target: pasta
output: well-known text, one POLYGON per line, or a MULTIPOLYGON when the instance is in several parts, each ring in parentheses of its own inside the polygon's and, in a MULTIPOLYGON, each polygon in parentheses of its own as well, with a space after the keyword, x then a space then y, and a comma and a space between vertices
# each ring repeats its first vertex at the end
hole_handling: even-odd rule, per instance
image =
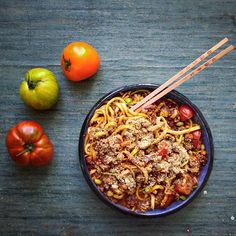
POLYGON ((126 207, 131 210, 143 212, 159 208, 167 208, 171 203, 180 199, 184 199, 198 186, 198 176, 202 167, 207 162, 207 154, 204 146, 199 135, 197 140, 194 132, 201 132, 201 127, 190 119, 183 121, 180 120, 179 109, 179 105, 171 99, 163 98, 144 110, 132 112, 129 108, 141 100, 151 92, 144 90, 140 90, 133 92, 129 91, 111 99, 96 110, 90 122, 85 139, 84 151, 89 172, 92 179, 99 189, 105 195, 112 201, 126 207))

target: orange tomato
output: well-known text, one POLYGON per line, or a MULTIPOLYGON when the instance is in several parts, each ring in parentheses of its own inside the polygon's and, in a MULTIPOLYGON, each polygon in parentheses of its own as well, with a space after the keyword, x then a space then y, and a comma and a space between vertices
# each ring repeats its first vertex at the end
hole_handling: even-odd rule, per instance
POLYGON ((84 42, 72 42, 64 48, 61 58, 61 66, 64 74, 67 79, 73 81, 77 81, 84 80, 90 77, 95 74, 98 70, 100 65, 100 60, 99 55, 95 49, 90 45, 84 42))

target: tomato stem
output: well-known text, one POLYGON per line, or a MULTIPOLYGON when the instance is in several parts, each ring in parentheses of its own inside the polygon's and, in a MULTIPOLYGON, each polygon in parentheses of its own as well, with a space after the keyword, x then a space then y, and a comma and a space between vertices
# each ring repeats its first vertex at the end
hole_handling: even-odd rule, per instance
POLYGON ((25 144, 24 147, 26 151, 31 152, 33 151, 35 147, 34 144, 25 144))
POLYGON ((41 80, 40 79, 36 81, 32 81, 31 79, 31 75, 28 71, 26 78, 27 84, 28 84, 28 88, 32 90, 36 87, 39 82, 41 82, 41 80))
POLYGON ((65 59, 64 54, 63 56, 64 64, 66 72, 67 71, 71 70, 70 69, 71 63, 69 58, 69 60, 65 59))
POLYGON ((16 157, 20 156, 28 151, 24 149, 24 150, 17 154, 16 157))
POLYGON ((32 152, 34 150, 35 146, 34 144, 25 144, 24 146, 24 150, 19 153, 16 155, 17 157, 22 155, 23 154, 27 152, 32 152))
POLYGON ((32 81, 28 81, 28 85, 29 89, 34 89, 36 87, 37 83, 37 82, 32 81))

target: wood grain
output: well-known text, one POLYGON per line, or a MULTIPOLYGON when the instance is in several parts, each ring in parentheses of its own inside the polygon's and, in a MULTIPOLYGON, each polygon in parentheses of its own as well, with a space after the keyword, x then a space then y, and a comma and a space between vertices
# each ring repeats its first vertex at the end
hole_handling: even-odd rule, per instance
POLYGON ((236 53, 233 52, 182 86, 178 90, 189 97, 202 111, 211 127, 215 145, 215 159, 213 171, 206 187, 207 194, 202 194, 187 207, 176 214, 161 219, 138 219, 121 214, 103 204, 88 187, 82 175, 79 164, 77 147, 80 129, 83 121, 90 108, 101 96, 118 86, 141 82, 162 83, 188 64, 212 45, 224 37, 229 37, 233 44, 236 45, 236 2, 232 0, 173 1, 167 0, 126 1, 114 0, 109 1, 81 0, 15 1, 0 0, 0 73, 1 77, 0 114, 0 235, 58 235, 62 236, 75 235, 196 235, 236 235, 236 220, 231 220, 231 216, 236 217, 236 176, 235 172, 236 158, 236 53), (43 169, 25 170, 15 167, 11 162, 6 150, 4 141, 7 130, 13 125, 24 119, 36 120, 44 127, 55 146, 55 153, 52 165, 43 169), (60 98, 58 103, 51 111, 37 112, 25 106, 18 96, 18 89, 25 72, 32 67, 46 67, 53 71, 59 80, 60 90, 60 98), (66 81, 60 70, 60 54, 64 46, 74 40, 83 40, 92 44, 101 54, 101 68, 98 74, 91 79, 77 84, 66 81))

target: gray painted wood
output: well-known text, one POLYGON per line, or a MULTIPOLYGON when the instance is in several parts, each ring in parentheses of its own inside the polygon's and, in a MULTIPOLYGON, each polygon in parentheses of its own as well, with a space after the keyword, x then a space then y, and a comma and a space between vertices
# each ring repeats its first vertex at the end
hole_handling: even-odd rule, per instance
POLYGON ((0 113, 0 235, 103 235, 236 235, 236 220, 231 220, 231 216, 236 217, 236 176, 235 172, 236 160, 236 52, 232 53, 193 79, 182 86, 178 90, 189 97, 202 111, 211 127, 215 144, 215 159, 213 171, 206 187, 207 194, 201 193, 198 198, 187 207, 176 214, 160 219, 138 219, 124 215, 104 205, 88 187, 82 175, 79 164, 77 146, 80 129, 87 112, 100 97, 115 87, 140 82, 148 82, 161 83, 178 71, 226 35, 236 45, 236 4, 235 0, 171 1, 167 0, 125 1, 116 0, 108 1, 83 0, 14 1, 0 0, 0 74, 1 78, 0 113), (23 170, 13 165, 6 151, 4 141, 7 130, 13 125, 24 119, 34 120, 42 124, 55 146, 55 155, 51 166, 42 169, 30 170, 23 170), (58 104, 51 111, 39 112, 26 107, 19 98, 18 89, 25 72, 32 67, 47 67, 56 74, 60 85, 60 98, 58 104), (84 40, 95 46, 101 55, 101 68, 98 74, 91 79, 77 84, 66 81, 60 70, 60 54, 66 43, 78 40, 84 40))

